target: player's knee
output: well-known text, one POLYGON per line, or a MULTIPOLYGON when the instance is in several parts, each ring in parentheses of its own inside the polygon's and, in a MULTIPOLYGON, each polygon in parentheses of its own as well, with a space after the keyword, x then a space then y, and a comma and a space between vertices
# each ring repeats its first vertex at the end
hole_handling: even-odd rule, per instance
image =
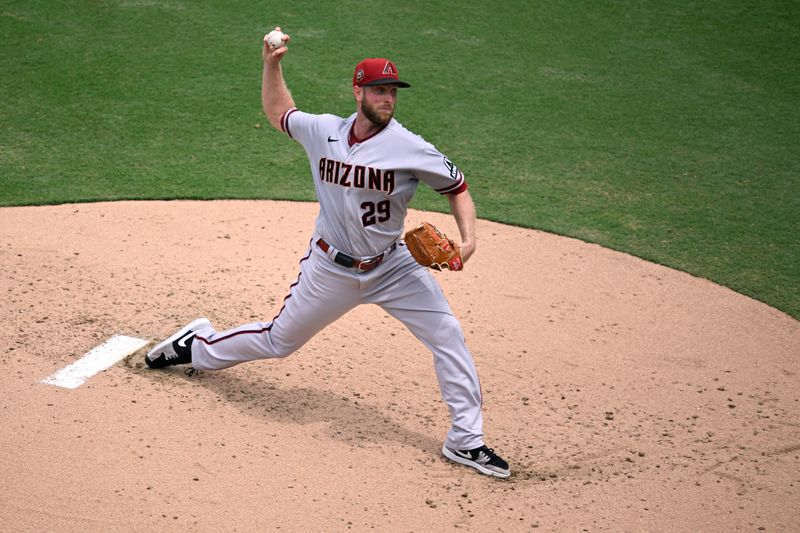
POLYGON ((454 316, 449 316, 444 321, 443 319, 436 331, 437 339, 442 342, 450 342, 455 340, 460 341, 464 340, 463 332, 459 322, 454 316))
POLYGON ((273 349, 276 358, 285 358, 291 355, 301 348, 307 341, 307 339, 298 339, 281 337, 277 339, 273 339, 273 349))
POLYGON ((295 346, 283 345, 278 345, 280 346, 275 346, 274 355, 275 358, 285 358, 293 354, 296 350, 295 346))

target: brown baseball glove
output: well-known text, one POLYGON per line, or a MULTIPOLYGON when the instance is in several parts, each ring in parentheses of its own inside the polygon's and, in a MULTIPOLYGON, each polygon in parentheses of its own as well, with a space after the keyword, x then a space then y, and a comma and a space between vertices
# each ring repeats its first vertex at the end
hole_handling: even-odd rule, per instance
POLYGON ((452 271, 463 270, 463 264, 459 246, 453 241, 449 239, 430 223, 424 222, 417 227, 407 232, 404 238, 409 251, 416 261, 424 266, 439 270, 446 268, 452 271))

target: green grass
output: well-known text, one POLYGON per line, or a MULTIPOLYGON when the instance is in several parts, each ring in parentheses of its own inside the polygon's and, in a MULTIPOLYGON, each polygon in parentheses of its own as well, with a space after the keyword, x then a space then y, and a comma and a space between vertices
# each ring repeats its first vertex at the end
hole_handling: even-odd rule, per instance
MULTIPOLYGON (((260 108, 260 39, 270 26, 280 22, 294 39, 284 70, 297 103, 306 111, 348 114, 353 110, 349 81, 354 64, 365 56, 390 55, 414 87, 401 94, 397 119, 438 146, 465 171, 482 217, 571 236, 627 252, 721 283, 800 318, 800 52, 800 5, 795 2, 545 2, 377 2, 105 1, 5 1, 0 9, 0 185, 0 205, 153 198, 239 198, 314 199, 304 150, 269 128, 260 108)), ((447 202, 422 188, 413 206, 444 211, 447 202)))

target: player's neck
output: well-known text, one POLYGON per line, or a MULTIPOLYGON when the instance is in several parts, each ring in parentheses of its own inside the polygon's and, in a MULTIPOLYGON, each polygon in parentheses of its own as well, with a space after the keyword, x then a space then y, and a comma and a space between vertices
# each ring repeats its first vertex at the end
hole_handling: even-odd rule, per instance
POLYGON ((376 124, 360 113, 358 113, 351 129, 350 134, 351 145, 357 142, 362 142, 372 137, 384 129, 388 124, 388 123, 381 125, 376 124))

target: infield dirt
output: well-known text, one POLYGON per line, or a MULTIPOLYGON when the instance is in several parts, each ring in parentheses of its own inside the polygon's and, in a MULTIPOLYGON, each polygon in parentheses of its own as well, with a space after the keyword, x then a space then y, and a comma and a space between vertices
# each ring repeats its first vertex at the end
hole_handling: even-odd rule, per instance
MULTIPOLYGON (((128 202, 0 209, 1 312, 0 359, 3 363, 0 456, 0 529, 7 531, 603 531, 792 531, 800 522, 800 323, 777 310, 704 280, 577 240, 480 220, 478 250, 461 273, 435 273, 462 324, 483 384, 486 441, 511 463, 511 479, 492 479, 443 460, 439 449, 450 422, 436 383, 430 352, 378 307, 360 307, 330 326, 291 357, 187 376, 180 367, 155 372, 144 367, 142 350, 73 390, 42 384, 41 380, 116 334, 159 341, 198 316, 207 316, 219 330, 276 315, 310 240, 317 204, 250 201, 128 202)), ((428 219, 452 236, 458 232, 447 215, 411 211, 407 227, 428 219)))

